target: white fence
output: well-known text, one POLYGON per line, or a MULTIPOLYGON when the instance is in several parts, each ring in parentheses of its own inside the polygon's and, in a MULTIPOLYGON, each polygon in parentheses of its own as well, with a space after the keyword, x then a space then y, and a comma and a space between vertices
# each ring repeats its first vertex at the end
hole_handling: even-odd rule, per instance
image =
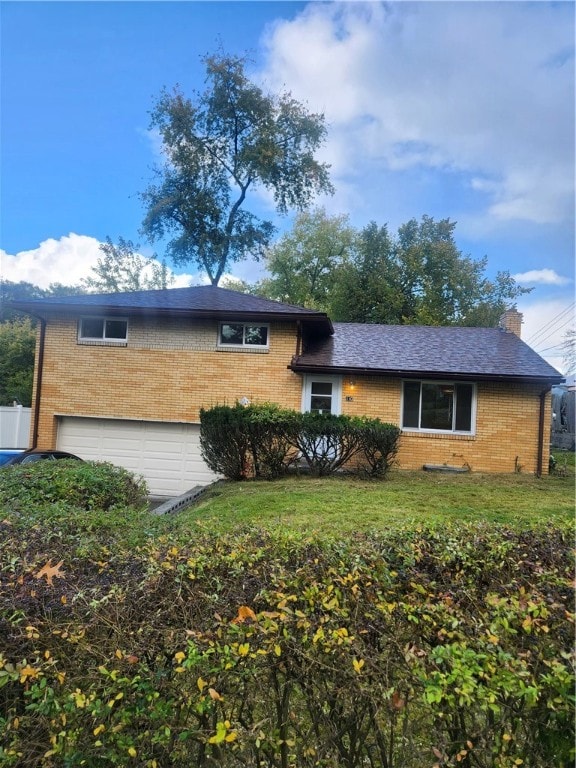
POLYGON ((12 407, 6 406, 0 406, 0 448, 18 449, 20 448, 25 449, 29 447, 31 418, 31 408, 26 408, 20 405, 12 407))

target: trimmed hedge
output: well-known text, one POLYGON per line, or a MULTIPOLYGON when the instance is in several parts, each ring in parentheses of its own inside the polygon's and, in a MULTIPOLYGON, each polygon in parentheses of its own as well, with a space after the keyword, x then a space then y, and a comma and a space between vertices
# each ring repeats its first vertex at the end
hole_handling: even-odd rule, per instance
POLYGON ((115 507, 142 506, 146 503, 147 491, 145 481, 122 468, 106 462, 83 462, 76 460, 63 459, 55 461, 44 460, 28 464, 19 464, 3 467, 0 471, 0 505, 9 505, 12 510, 25 510, 33 506, 43 506, 62 503, 77 508, 88 510, 96 509, 105 510, 115 507))
POLYGON ((0 530, 0 765, 10 768, 137 766, 141 768, 422 768, 570 768, 574 760, 573 671, 572 527, 520 532, 491 526, 447 526, 440 531, 412 529, 340 543, 268 535, 256 530, 178 538, 173 535, 142 537, 138 546, 124 544, 100 526, 85 555, 72 527, 63 529, 4 510, 0 530))
POLYGON ((243 480, 247 478, 277 478, 298 465, 304 465, 313 475, 324 476, 342 469, 375 477, 384 477, 392 464, 398 448, 399 428, 376 419, 299 412, 283 409, 273 404, 243 406, 238 403, 234 406, 218 406, 200 411, 201 429, 200 443, 203 458, 213 471, 231 480, 243 480))

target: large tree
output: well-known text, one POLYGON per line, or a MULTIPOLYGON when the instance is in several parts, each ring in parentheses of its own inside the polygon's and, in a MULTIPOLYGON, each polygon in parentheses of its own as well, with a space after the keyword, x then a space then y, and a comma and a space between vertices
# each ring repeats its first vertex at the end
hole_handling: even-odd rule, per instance
POLYGON ((266 253, 266 267, 271 276, 262 281, 258 287, 259 292, 268 297, 280 301, 325 311, 330 308, 331 297, 338 275, 339 265, 349 257, 354 238, 354 231, 345 215, 329 216, 324 209, 319 208, 312 211, 300 213, 296 218, 292 229, 281 237, 266 253))
POLYGON ((82 281, 87 290, 109 293, 167 288, 174 280, 173 276, 168 272, 165 262, 160 262, 155 258, 146 258, 138 253, 139 246, 119 236, 117 244, 113 243, 110 237, 106 237, 106 242, 100 245, 103 256, 99 258, 96 265, 92 269, 93 274, 82 281))
POLYGON ((284 214, 290 209, 306 210, 317 193, 332 192, 327 165, 315 159, 315 152, 323 143, 326 133, 323 115, 311 113, 288 93, 269 95, 248 79, 245 71, 246 59, 216 54, 205 58, 208 87, 203 94, 195 94, 194 99, 186 98, 179 88, 161 93, 151 114, 151 126, 161 137, 165 161, 163 167, 156 170, 156 180, 140 196, 147 210, 141 231, 153 242, 166 236, 170 237, 166 253, 179 265, 193 263, 206 273, 215 286, 232 263, 248 257, 259 258, 270 243, 274 230, 273 223, 260 219, 243 207, 251 190, 259 186, 271 193, 278 212, 284 214))
POLYGON ((532 290, 518 286, 507 271, 499 271, 494 280, 489 280, 485 275, 487 256, 477 260, 463 254, 458 248, 454 239, 455 222, 445 219, 438 221, 424 215, 420 221, 413 219, 399 228, 396 245, 396 259, 402 275, 402 288, 404 303, 402 322, 414 324, 435 325, 496 326, 503 311, 513 305, 519 296, 532 290))
POLYGON ((394 243, 386 225, 380 226, 373 222, 355 234, 352 249, 348 258, 339 265, 330 303, 330 312, 334 319, 348 322, 371 323, 398 323, 404 312, 404 297, 401 284, 401 270, 396 260, 394 243))
POLYGON ((513 306, 518 297, 529 290, 518 286, 508 272, 500 271, 492 281, 486 277, 487 258, 475 260, 459 251, 454 238, 455 223, 447 219, 437 221, 425 215, 420 221, 413 219, 401 226, 394 237, 386 227, 372 222, 360 231, 344 226, 345 217, 329 217, 317 215, 296 220, 293 230, 283 236, 278 245, 271 249, 267 265, 271 276, 256 286, 262 295, 327 311, 334 320, 348 322, 403 324, 485 326, 496 326, 504 310, 513 306))

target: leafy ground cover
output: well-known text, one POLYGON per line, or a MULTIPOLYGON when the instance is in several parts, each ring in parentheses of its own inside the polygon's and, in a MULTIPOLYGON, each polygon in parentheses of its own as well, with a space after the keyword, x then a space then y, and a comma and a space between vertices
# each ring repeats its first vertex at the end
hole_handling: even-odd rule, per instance
MULTIPOLYGON (((122 504, 98 506, 88 483, 84 502, 61 468, 41 482, 33 473, 18 475, 18 483, 0 478, 0 765, 36 768, 131 766, 142 768, 245 768, 458 768, 568 768, 574 761, 573 475, 569 470, 547 478, 415 475, 394 473, 382 484, 341 479, 221 484, 185 513, 160 518, 150 514, 139 494, 122 504), (54 494, 47 503, 42 487, 54 494)), ((132 493, 121 475, 113 480, 132 493)))

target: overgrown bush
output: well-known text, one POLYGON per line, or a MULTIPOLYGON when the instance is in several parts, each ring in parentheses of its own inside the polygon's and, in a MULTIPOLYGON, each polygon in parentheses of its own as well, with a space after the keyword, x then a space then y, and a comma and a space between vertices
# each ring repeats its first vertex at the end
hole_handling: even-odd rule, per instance
POLYGON ((63 536, 48 524, 3 510, 0 532, 0 765, 31 768, 129 766, 152 768, 261 768, 433 768, 568 768, 574 761, 573 674, 572 529, 551 528, 539 532, 480 526, 446 527, 441 531, 413 529, 341 543, 268 535, 256 530, 220 535, 141 537, 139 547, 107 540, 104 529, 83 559, 71 529, 63 536))
POLYGON ((8 505, 13 509, 27 509, 31 506, 62 503, 77 508, 107 510, 114 506, 141 506, 146 502, 147 490, 144 480, 135 476, 123 468, 104 462, 82 462, 68 459, 55 461, 47 460, 4 467, 0 472, 0 505, 8 505))
POLYGON ((272 404, 242 406, 238 403, 234 406, 221 406, 201 411, 201 447, 203 458, 212 470, 234 481, 254 477, 275 478, 284 474, 299 461, 314 475, 323 476, 333 473, 345 467, 348 471, 367 473, 375 477, 383 477, 390 467, 396 452, 400 432, 397 427, 373 419, 291 411, 272 404))

